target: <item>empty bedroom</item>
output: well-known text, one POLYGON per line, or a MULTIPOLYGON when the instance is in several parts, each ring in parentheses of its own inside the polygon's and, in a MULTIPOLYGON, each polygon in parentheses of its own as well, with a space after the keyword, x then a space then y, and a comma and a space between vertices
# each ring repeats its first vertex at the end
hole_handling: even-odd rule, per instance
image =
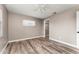
POLYGON ((3 54, 78 54, 79 52, 79 5, 77 4, 0 4, 0 53, 3 54))

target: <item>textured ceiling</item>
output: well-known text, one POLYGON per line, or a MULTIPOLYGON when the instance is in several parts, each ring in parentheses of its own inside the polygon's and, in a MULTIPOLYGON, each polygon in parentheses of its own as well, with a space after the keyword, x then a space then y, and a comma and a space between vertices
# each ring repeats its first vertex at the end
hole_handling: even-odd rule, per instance
POLYGON ((53 15, 54 12, 58 13, 73 7, 77 5, 73 5, 63 4, 8 4, 6 5, 5 5, 8 10, 8 11, 20 14, 25 15, 26 15, 38 18, 43 19, 48 17, 52 15, 53 15))

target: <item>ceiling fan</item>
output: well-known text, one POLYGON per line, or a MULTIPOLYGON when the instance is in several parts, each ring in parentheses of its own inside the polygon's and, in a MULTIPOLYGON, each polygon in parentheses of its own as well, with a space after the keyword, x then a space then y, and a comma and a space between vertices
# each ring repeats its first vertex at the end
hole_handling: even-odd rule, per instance
MULTIPOLYGON (((35 11, 39 11, 42 15, 46 15, 47 11, 48 13, 52 10, 51 9, 49 4, 38 4, 36 8, 35 7, 35 11)), ((57 12, 52 12, 52 15, 55 15, 56 13, 57 12)))
POLYGON ((38 12, 44 13, 50 10, 49 5, 47 4, 38 4, 36 8, 35 7, 35 11, 40 11, 38 12))

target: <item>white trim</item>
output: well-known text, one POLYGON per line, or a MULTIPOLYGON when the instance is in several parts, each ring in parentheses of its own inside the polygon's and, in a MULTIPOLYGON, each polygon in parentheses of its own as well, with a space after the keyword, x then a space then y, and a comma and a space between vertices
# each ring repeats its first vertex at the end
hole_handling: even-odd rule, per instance
POLYGON ((15 42, 27 40, 37 38, 42 37, 44 36, 35 36, 37 37, 26 38, 14 40, 8 41, 10 43, 11 42, 15 42))
POLYGON ((44 36, 37 36, 35 37, 27 38, 14 40, 10 41, 8 41, 0 53, 1 54, 3 54, 4 51, 8 44, 8 43, 21 41, 32 39, 42 37, 44 36))
POLYGON ((56 40, 52 38, 49 39, 51 40, 64 44, 72 47, 77 48, 79 49, 76 45, 70 44, 62 41, 56 40))
POLYGON ((45 36, 45 19, 44 22, 44 31, 43 29, 44 33, 44 38, 45 36))
POLYGON ((3 53, 8 44, 8 41, 0 53, 0 54, 4 54, 3 53))

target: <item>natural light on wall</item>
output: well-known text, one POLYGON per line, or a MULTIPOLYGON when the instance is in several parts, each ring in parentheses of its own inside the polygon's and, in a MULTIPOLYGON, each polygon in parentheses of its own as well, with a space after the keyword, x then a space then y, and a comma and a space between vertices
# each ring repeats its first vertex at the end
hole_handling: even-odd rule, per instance
POLYGON ((35 26, 35 21, 29 20, 23 20, 22 24, 24 25, 22 26, 35 26))
POLYGON ((0 10, 0 36, 1 38, 3 34, 2 27, 2 10, 0 10))

